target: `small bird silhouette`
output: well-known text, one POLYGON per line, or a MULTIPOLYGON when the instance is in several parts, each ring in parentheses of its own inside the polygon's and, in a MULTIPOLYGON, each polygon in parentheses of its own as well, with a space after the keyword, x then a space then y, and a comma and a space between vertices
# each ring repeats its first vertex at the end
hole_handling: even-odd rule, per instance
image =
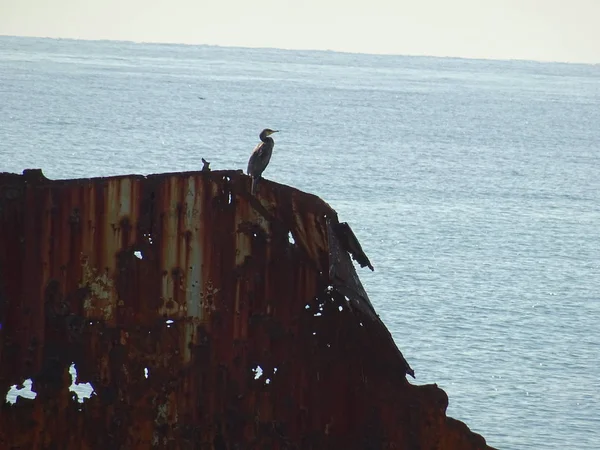
POLYGON ((252 177, 252 186, 251 190, 252 196, 256 194, 258 182, 267 166, 269 164, 274 146, 274 140, 269 136, 274 133, 278 132, 278 130, 272 130, 267 128, 262 131, 259 136, 261 143, 258 144, 253 151, 248 163, 247 173, 252 177))

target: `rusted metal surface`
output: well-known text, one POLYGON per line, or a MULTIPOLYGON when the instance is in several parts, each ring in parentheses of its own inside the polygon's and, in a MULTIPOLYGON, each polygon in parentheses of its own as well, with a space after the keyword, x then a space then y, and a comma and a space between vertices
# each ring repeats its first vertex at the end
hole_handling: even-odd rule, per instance
POLYGON ((361 267, 368 267, 371 271, 375 271, 369 259, 364 252, 358 240, 349 225, 345 222, 342 223, 338 223, 335 228, 336 236, 343 247, 361 267))
POLYGON ((486 441, 463 424, 446 417, 447 395, 436 386, 413 386, 405 378, 411 369, 376 314, 355 271, 346 248, 333 230, 339 223, 335 211, 317 197, 264 180, 258 197, 249 196, 250 179, 239 172, 206 170, 202 172, 71 180, 48 180, 38 171, 26 171, 23 175, 0 174, 0 395, 4 396, 11 386, 31 378, 37 397, 0 404, 0 448, 13 449, 376 449, 484 449, 486 441), (96 393, 80 404, 69 390, 71 364, 75 364, 79 383, 89 382, 96 393))

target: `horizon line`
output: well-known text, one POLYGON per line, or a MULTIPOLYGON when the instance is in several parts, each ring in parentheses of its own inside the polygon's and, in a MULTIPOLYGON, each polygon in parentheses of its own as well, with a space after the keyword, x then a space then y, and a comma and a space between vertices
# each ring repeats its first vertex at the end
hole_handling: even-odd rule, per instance
POLYGON ((141 40, 98 38, 83 38, 63 37, 32 35, 12 35, 0 33, 0 38, 42 39, 93 42, 105 42, 126 43, 140 45, 146 44, 155 45, 167 45, 201 47, 212 47, 228 49, 259 50, 279 50, 291 52, 310 52, 333 53, 352 55, 379 56, 386 57, 405 57, 422 58, 451 59, 475 61, 508 62, 520 62, 544 64, 560 64, 573 65, 596 66, 600 65, 600 61, 596 62, 547 60, 542 59, 506 58, 488 58, 464 56, 433 55, 414 53, 390 53, 386 52, 380 53, 348 51, 344 50, 329 49, 297 48, 258 46, 227 45, 168 41, 141 40))

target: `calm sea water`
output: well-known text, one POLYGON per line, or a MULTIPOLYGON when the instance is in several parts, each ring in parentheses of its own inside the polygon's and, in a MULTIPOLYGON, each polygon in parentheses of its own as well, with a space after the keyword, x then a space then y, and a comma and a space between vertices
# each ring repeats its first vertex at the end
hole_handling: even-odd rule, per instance
POLYGON ((377 271, 359 270, 372 301, 417 375, 417 383, 437 383, 450 395, 449 415, 464 421, 492 445, 504 449, 599 449, 600 439, 600 66, 343 54, 331 52, 267 50, 0 37, 0 170, 20 172, 25 168, 41 168, 51 178, 199 170, 204 156, 214 169, 243 169, 263 127, 277 128, 275 154, 264 176, 319 195, 339 212, 341 220, 350 222, 377 271))

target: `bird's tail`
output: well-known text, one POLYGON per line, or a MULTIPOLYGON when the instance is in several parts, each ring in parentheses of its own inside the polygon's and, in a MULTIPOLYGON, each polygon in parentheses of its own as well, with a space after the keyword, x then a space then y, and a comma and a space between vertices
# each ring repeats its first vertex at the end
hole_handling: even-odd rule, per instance
POLYGON ((251 194, 254 195, 256 194, 257 187, 259 179, 258 177, 252 177, 252 183, 251 190, 251 194))

